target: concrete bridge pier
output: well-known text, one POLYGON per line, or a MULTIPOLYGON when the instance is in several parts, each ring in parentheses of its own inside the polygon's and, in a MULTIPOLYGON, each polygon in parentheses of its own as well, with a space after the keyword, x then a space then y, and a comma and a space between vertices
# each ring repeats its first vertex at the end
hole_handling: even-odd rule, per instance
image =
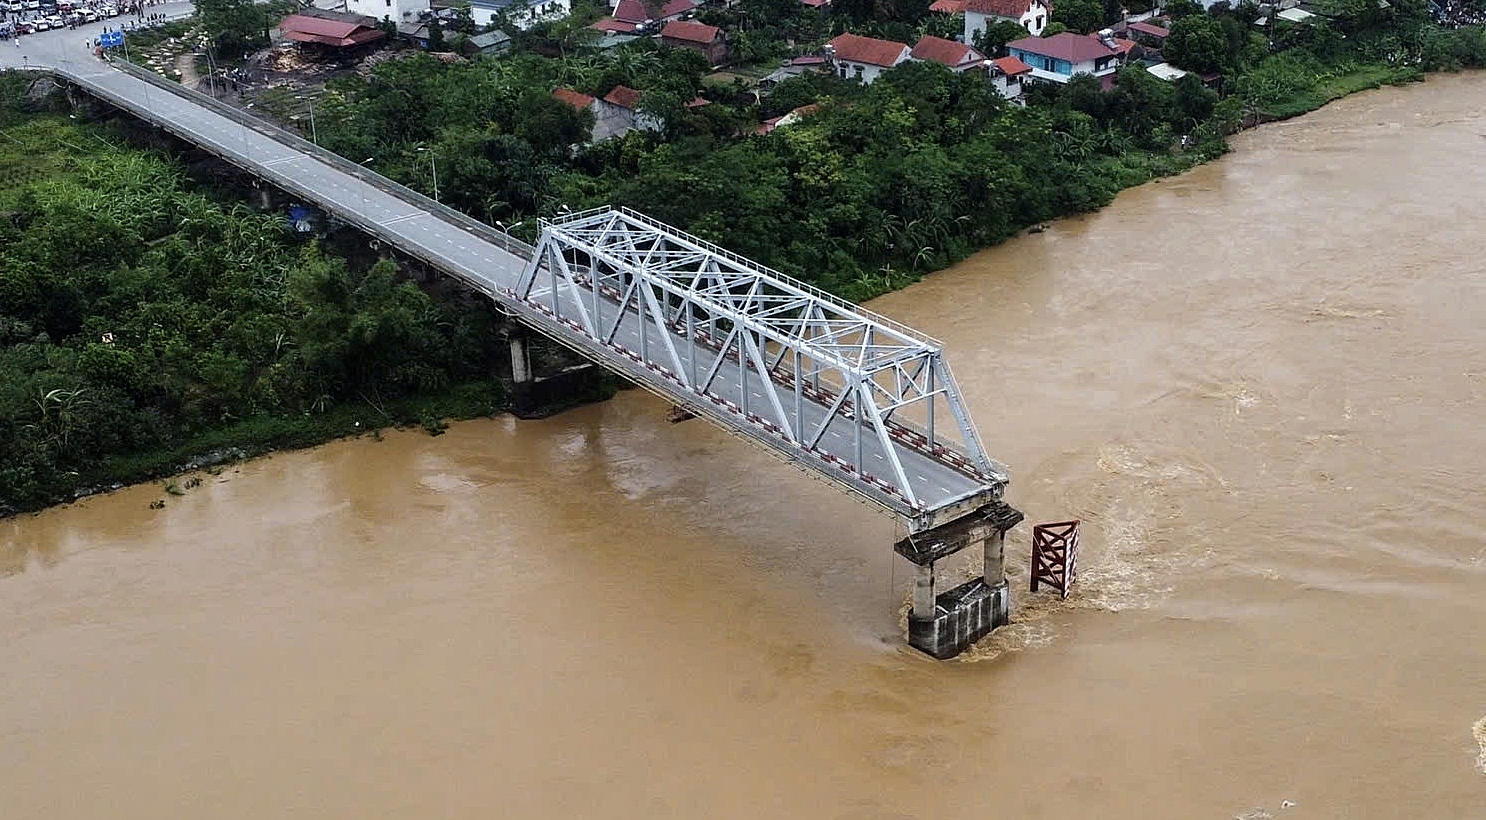
MULTIPOLYGON (((519 418, 529 419, 544 418, 576 405, 606 399, 613 393, 605 379, 603 370, 589 361, 555 368, 549 362, 540 376, 534 363, 531 349, 533 338, 532 332, 517 323, 504 332, 509 346, 511 374, 511 412, 519 418)), ((540 361, 547 361, 550 356, 538 355, 540 361)))
POLYGON ((1023 519, 1023 514, 998 499, 969 514, 933 529, 911 535, 895 544, 895 550, 916 565, 908 633, 910 645, 938 659, 953 658, 992 630, 1009 622, 1010 604, 1008 586, 1004 574, 1004 534, 1023 519), (935 564, 942 559, 976 545, 983 551, 983 575, 940 593, 935 564))
POLYGON ((510 332, 507 337, 509 346, 513 386, 529 385, 533 381, 529 351, 529 339, 524 330, 519 328, 510 332))

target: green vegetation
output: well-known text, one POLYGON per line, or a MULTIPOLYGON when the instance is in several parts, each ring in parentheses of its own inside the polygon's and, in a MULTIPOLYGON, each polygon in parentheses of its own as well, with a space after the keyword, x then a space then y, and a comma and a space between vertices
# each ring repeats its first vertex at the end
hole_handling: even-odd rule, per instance
POLYGON ((936 63, 904 63, 868 88, 827 74, 787 80, 757 107, 751 92, 703 86, 704 66, 693 51, 663 50, 645 40, 609 54, 553 59, 529 55, 448 65, 423 55, 378 65, 369 77, 334 81, 317 109, 320 143, 348 157, 376 157, 378 170, 429 193, 435 161, 445 202, 489 223, 504 223, 531 237, 537 216, 607 204, 630 206, 847 298, 864 299, 899 286, 1038 222, 1103 206, 1122 188, 1157 173, 1173 173, 1223 149, 1212 92, 1167 84, 1133 68, 1115 93, 1049 89, 1032 107, 1011 106, 984 78, 954 74, 936 63), (660 128, 584 146, 592 118, 551 97, 557 86, 601 96, 620 83, 641 91, 639 109, 659 119, 660 128), (752 135, 756 121, 819 102, 818 111, 766 136, 752 135), (1172 143, 1189 130, 1200 138, 1192 151, 1172 153, 1172 143), (700 92, 711 100, 706 106, 687 107, 700 92))
MULTIPOLYGON (((1208 11, 1188 0, 1168 4, 1175 20, 1165 55, 1194 74, 1176 83, 1159 82, 1136 63, 1120 71, 1116 88, 1105 92, 1091 77, 1030 90, 1026 109, 1006 103, 981 76, 952 74, 938 65, 906 62, 869 87, 824 74, 789 79, 761 97, 740 78, 760 75, 782 55, 808 53, 843 29, 910 42, 959 18, 927 13, 927 2, 878 3, 838 0, 825 16, 792 0, 744 0, 730 8, 704 11, 702 20, 728 28, 738 66, 723 80, 708 80, 698 55, 641 40, 604 52, 587 47, 573 25, 548 25, 523 36, 514 56, 451 64, 421 56, 380 64, 368 76, 333 81, 318 106, 320 143, 348 157, 376 157, 378 170, 429 193, 436 164, 443 200, 473 216, 532 238, 538 217, 599 205, 628 205, 850 299, 867 299, 1048 219, 1101 207, 1123 188, 1224 153, 1226 135, 1246 123, 1290 116, 1363 88, 1418 79, 1421 70, 1482 64, 1486 42, 1475 30, 1442 31, 1428 19, 1422 0, 1398 0, 1381 8, 1370 0, 1338 0, 1334 14, 1305 23, 1255 27, 1258 5, 1219 3, 1208 11), (640 90, 640 110, 659 122, 656 130, 588 144, 592 116, 552 99, 559 86, 601 98, 618 84, 640 90), (757 123, 808 106, 814 108, 767 135, 755 135, 757 123)), ((1119 17, 1120 3, 1082 1, 1058 4, 1057 21, 1076 30, 1095 29, 1119 17)), ((1012 24, 996 27, 979 41, 992 53, 1024 31, 1012 24)))
POLYGON ((400 277, 391 261, 354 265, 319 244, 292 236, 282 215, 262 214, 205 193, 168 157, 125 146, 116 133, 57 114, 25 110, 25 80, 14 72, 0 76, 0 452, 0 509, 28 509, 71 498, 79 489, 161 475, 202 454, 239 456, 274 447, 303 445, 389 424, 421 423, 433 430, 441 417, 489 414, 504 405, 500 389, 489 378, 498 349, 491 312, 440 305, 400 277))

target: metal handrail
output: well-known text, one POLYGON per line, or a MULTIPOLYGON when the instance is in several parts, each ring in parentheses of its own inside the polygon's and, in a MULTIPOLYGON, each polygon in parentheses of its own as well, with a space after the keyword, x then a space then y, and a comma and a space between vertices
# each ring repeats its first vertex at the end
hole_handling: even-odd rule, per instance
POLYGON ((600 208, 564 216, 563 223, 609 210, 616 210, 627 218, 645 225, 664 234, 675 236, 725 258, 742 268, 774 279, 789 288, 797 290, 802 294, 831 304, 845 312, 856 315, 890 329, 908 339, 941 351, 944 345, 936 338, 868 309, 722 247, 717 244, 656 220, 625 205, 616 209, 600 208))
MULTIPOLYGON (((360 179, 462 228, 510 253, 529 259, 535 251, 532 246, 466 214, 436 201, 420 193, 273 124, 264 121, 209 95, 184 87, 148 70, 128 62, 113 62, 114 68, 198 104, 249 128, 360 179)), ((104 89, 69 71, 58 68, 58 72, 113 97, 104 89)))

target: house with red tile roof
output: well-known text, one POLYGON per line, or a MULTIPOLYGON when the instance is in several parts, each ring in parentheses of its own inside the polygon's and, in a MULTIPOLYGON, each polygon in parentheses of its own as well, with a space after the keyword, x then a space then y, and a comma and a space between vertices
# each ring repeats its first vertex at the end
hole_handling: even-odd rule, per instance
POLYGON ((1029 37, 1007 43, 1008 54, 1032 67, 1031 78, 1065 85, 1074 74, 1086 73, 1100 78, 1113 76, 1135 44, 1100 34, 1086 35, 1064 32, 1049 38, 1029 37))
POLYGON ((555 99, 567 103, 575 109, 580 111, 593 109, 596 100, 592 96, 566 88, 558 88, 551 93, 555 99))
POLYGON ((641 92, 623 85, 617 85, 596 105, 596 118, 592 140, 596 142, 626 134, 634 130, 657 132, 663 130, 664 124, 659 118, 640 110, 641 92))
POLYGON ((716 67, 726 64, 728 51, 725 33, 720 28, 693 21, 678 20, 667 23, 661 31, 661 42, 666 46, 691 49, 700 53, 707 59, 709 66, 716 67))
POLYGON ((1022 95, 1024 88, 1023 81, 1032 74, 1032 67, 1016 57, 1009 56, 989 61, 988 71, 992 85, 1007 99, 1017 99, 1022 95))
POLYGON ((667 0, 663 3, 653 3, 649 6, 642 0, 619 0, 613 7, 612 17, 603 18, 589 27, 606 34, 655 34, 654 29, 638 30, 647 22, 658 25, 677 20, 698 8, 698 4, 692 0, 667 0), (651 16, 658 13, 659 17, 651 16))
POLYGON ((1139 41, 1145 39, 1158 48, 1163 45, 1170 34, 1169 30, 1161 26, 1143 21, 1128 24, 1127 32, 1131 39, 1139 41))
POLYGON ((985 60, 985 56, 975 49, 958 42, 941 38, 925 35, 911 49, 910 58, 914 60, 935 62, 945 66, 958 73, 981 67, 985 60))
POLYGON ((976 35, 983 32, 991 25, 999 21, 1008 21, 1020 24, 1033 36, 1039 36, 1050 20, 1053 6, 1048 0, 966 0, 964 8, 965 19, 964 30, 966 43, 974 43, 976 35))
POLYGON ((590 25, 591 29, 598 31, 606 35, 631 34, 634 32, 636 24, 617 20, 611 17, 609 18, 603 18, 590 25))
POLYGON ((631 23, 640 23, 652 19, 659 23, 680 19, 682 15, 697 10, 698 4, 692 0, 667 0, 663 3, 655 3, 648 7, 644 0, 619 0, 612 15, 614 19, 631 23))
POLYGON ((351 15, 341 15, 350 19, 328 19, 310 15, 293 14, 284 18, 278 27, 286 38, 301 43, 312 43, 335 48, 348 48, 363 45, 387 37, 386 33, 376 26, 374 19, 369 17, 355 18, 351 15))
POLYGON ((909 59, 910 50, 908 46, 897 42, 845 33, 827 42, 825 49, 838 75, 844 78, 855 78, 866 84, 870 84, 884 71, 909 59))

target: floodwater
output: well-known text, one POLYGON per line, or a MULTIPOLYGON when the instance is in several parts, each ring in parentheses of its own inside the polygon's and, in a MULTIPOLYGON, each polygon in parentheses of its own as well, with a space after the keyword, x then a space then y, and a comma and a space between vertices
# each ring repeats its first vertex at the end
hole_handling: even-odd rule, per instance
POLYGON ((896 527, 869 509, 700 423, 667 424, 664 405, 638 391, 543 422, 472 421, 434 439, 416 431, 347 441, 234 466, 177 497, 146 485, 0 524, 0 818, 35 818, 910 818, 1486 818, 1486 542, 1479 529, 1486 468, 1486 77, 1465 74, 1359 96, 1238 138, 1233 155, 1187 175, 1127 192, 1103 212, 1010 242, 873 306, 945 340, 988 447, 1014 470, 1009 498, 1035 521, 1084 519, 1083 577, 1068 603, 1026 594, 1026 526, 1008 544, 1017 621, 956 662, 936 663, 904 647, 899 624, 908 568, 889 551, 896 527))

